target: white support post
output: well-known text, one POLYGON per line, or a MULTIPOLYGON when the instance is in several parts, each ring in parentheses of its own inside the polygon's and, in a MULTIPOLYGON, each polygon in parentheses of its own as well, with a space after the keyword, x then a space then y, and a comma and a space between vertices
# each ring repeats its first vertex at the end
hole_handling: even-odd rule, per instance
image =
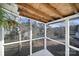
POLYGON ((21 36, 21 32, 19 28, 18 29, 19 37, 19 41, 20 49, 19 49, 21 52, 22 45, 21 38, 22 40, 21 36))
POLYGON ((2 27, 2 56, 4 56, 4 45, 3 47, 4 43, 4 27, 2 27))
POLYGON ((30 55, 32 55, 32 23, 30 19, 30 55))
POLYGON ((45 25, 45 33, 44 44, 44 49, 47 49, 46 41, 47 35, 46 37, 46 32, 47 28, 46 27, 46 23, 45 25))
POLYGON ((66 19, 65 22, 66 27, 65 28, 65 55, 68 56, 69 56, 69 19, 66 19))

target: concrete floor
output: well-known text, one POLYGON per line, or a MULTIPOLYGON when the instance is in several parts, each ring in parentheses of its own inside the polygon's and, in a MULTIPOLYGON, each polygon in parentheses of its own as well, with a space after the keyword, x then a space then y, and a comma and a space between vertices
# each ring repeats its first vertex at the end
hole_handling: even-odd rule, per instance
POLYGON ((41 50, 32 54, 32 56, 53 56, 48 50, 44 49, 42 50, 41 50))

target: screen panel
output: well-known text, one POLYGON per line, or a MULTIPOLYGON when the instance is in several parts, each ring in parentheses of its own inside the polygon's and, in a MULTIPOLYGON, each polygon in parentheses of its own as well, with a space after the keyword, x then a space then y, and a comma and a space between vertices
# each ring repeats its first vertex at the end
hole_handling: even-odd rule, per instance
POLYGON ((69 24, 70 22, 70 45, 74 46, 75 47, 79 48, 79 18, 72 18, 74 19, 70 19, 69 24))
POLYGON ((20 21, 22 25, 19 26, 21 33, 22 40, 29 40, 30 38, 30 19, 24 18, 26 17, 21 17, 20 21))
POLYGON ((47 47, 48 51, 49 51, 55 56, 65 56, 65 46, 56 42, 52 41, 48 39, 47 40, 47 47))
POLYGON ((33 37, 32 35, 33 39, 36 38, 44 37, 44 24, 37 21, 32 21, 32 33, 33 37))
POLYGON ((40 39, 38 40, 32 40, 32 53, 39 51, 43 49, 44 49, 44 39, 40 39))
POLYGON ((5 45, 4 48, 4 52, 5 56, 19 56, 20 54, 20 49, 19 51, 20 47, 20 46, 17 42, 17 44, 5 45))
POLYGON ((14 29, 5 29, 5 32, 4 43, 9 43, 19 41, 19 36, 18 29, 16 28, 12 28, 14 29))
POLYGON ((17 26, 18 22, 16 20, 17 17, 14 15, 5 10, 4 9, 5 14, 4 12, 4 20, 8 21, 4 24, 8 26, 5 27, 5 31, 3 32, 5 32, 4 43, 9 43, 18 41, 18 28, 17 30, 18 24, 17 26))
POLYGON ((22 47, 20 52, 20 56, 26 56, 30 55, 30 42, 29 41, 27 42, 22 42, 22 47))
POLYGON ((66 43, 65 42, 65 25, 64 21, 60 21, 62 22, 58 22, 52 23, 47 25, 47 37, 48 37, 55 40, 62 42, 66 43))
POLYGON ((70 51, 69 52, 70 56, 79 56, 79 51, 75 50, 71 48, 70 47, 70 51))

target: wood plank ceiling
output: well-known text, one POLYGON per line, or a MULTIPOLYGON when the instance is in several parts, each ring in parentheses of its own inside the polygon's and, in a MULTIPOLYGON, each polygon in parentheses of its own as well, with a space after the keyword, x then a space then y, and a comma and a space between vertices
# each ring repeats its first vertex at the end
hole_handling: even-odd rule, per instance
POLYGON ((29 17, 30 18, 40 21, 47 23, 48 22, 62 18, 72 15, 78 13, 79 9, 79 4, 75 3, 77 4, 65 3, 20 3, 18 4, 17 4, 19 9, 18 9, 20 13, 21 16, 29 17))

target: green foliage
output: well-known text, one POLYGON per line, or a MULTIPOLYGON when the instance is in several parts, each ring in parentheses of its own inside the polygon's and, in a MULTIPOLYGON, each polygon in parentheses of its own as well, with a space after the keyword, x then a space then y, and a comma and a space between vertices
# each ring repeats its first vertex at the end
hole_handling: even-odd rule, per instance
POLYGON ((0 6, 0 20, 3 19, 4 13, 4 12, 0 6))
MULTIPOLYGON (((5 16, 5 14, 4 10, 0 7, 0 27, 3 26, 1 27, 8 28, 13 28, 19 25, 19 23, 18 23, 14 20, 5 18, 4 14, 5 16)), ((9 17, 10 17, 10 16, 9 15, 9 17)))
POLYGON ((2 26, 6 25, 6 20, 4 20, 4 12, 0 6, 0 26, 2 26))

